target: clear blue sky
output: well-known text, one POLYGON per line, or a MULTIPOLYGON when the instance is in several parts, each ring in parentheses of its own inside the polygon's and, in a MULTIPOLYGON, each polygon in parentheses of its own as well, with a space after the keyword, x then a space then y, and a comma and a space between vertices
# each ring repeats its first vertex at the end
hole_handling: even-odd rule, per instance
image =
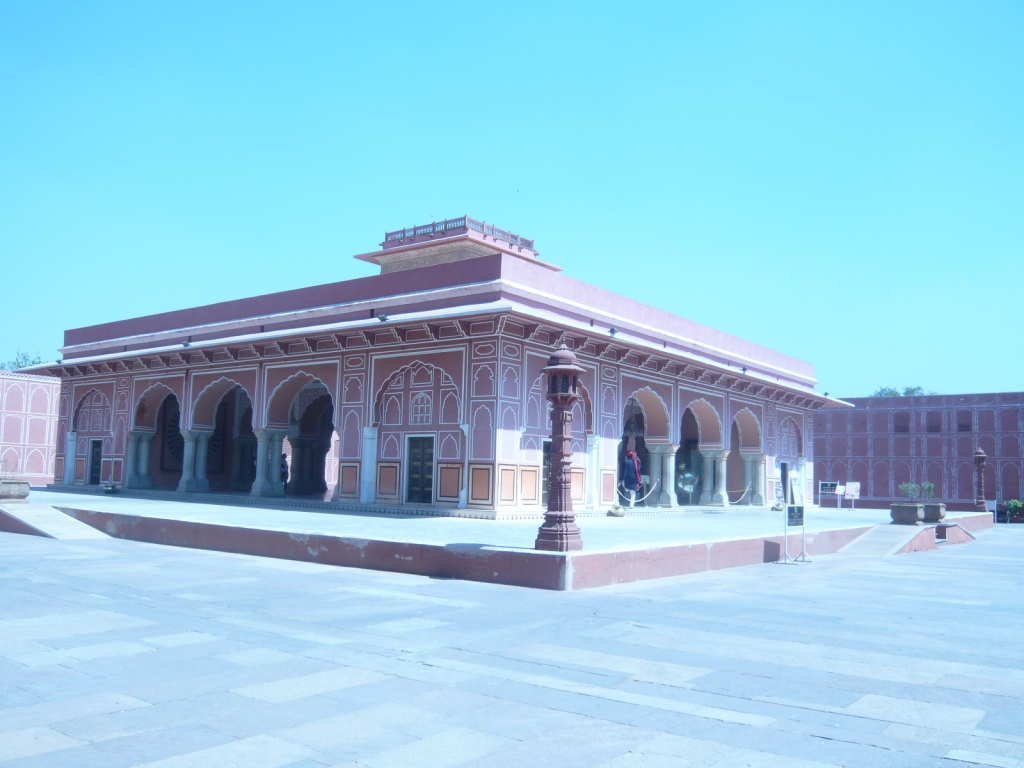
POLYGON ((349 257, 376 248, 385 230, 468 213, 536 239, 541 255, 576 276, 815 363, 820 390, 841 396, 863 396, 882 384, 918 384, 943 393, 1024 389, 1024 299, 1024 2, 592 3, 302 3, 10 2, 0 1, 0 361, 19 349, 53 359, 65 328, 371 274, 372 267, 349 257))

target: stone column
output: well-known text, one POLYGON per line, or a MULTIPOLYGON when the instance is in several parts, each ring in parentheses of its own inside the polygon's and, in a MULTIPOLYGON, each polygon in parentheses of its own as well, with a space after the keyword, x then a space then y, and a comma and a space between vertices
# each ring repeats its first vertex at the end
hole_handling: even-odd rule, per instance
POLYGON ((242 458, 242 446, 237 436, 233 435, 231 443, 231 455, 230 484, 233 489, 241 480, 242 458))
POLYGON ((728 498, 726 482, 727 478, 727 473, 726 460, 730 451, 714 451, 715 475, 715 488, 711 502, 714 505, 729 506, 730 503, 728 498))
POLYGON ((983 450, 979 447, 974 454, 974 459, 976 466, 976 481, 977 497, 975 501, 975 511, 982 512, 988 511, 985 497, 984 478, 984 468, 987 457, 983 450))
POLYGON ((74 480, 75 465, 77 442, 77 432, 69 431, 66 436, 64 476, 63 480, 65 485, 74 485, 74 480))
POLYGON ((712 505, 713 485, 716 477, 713 451, 701 450, 699 452, 702 458, 701 494, 698 503, 701 505, 712 505))
POLYGON ((650 488, 648 489, 651 493, 646 503, 648 507, 655 507, 659 506, 660 495, 662 488, 662 454, 665 446, 660 444, 647 446, 650 458, 648 467, 642 467, 642 472, 648 475, 650 479, 650 488))
POLYGON ((208 443, 213 434, 208 432, 200 432, 196 434, 196 449, 194 490, 197 492, 210 492, 210 487, 207 475, 207 455, 208 443))
POLYGON ((547 366, 542 371, 543 381, 547 382, 546 397, 552 406, 551 417, 551 458, 550 489, 544 522, 539 529, 535 544, 535 549, 547 551, 570 551, 583 549, 582 537, 574 516, 571 494, 572 429, 572 405, 582 397, 578 387, 578 375, 583 373, 573 352, 564 344, 550 356, 547 366))
POLYGON ((253 430, 257 438, 256 465, 255 478, 250 492, 250 496, 259 497, 272 495, 272 487, 268 475, 269 439, 268 433, 264 430, 253 430))
POLYGON ((138 434, 135 432, 129 432, 127 438, 125 464, 123 475, 124 480, 123 484, 126 489, 138 486, 138 475, 136 465, 137 456, 138 434))
POLYGON ((751 501, 752 505, 761 506, 765 505, 765 456, 763 453, 754 457, 752 463, 752 492, 751 501))
POLYGON ((268 432, 269 438, 269 452, 268 467, 271 490, 274 495, 284 495, 285 491, 284 483, 281 471, 281 465, 282 449, 284 434, 280 432, 268 432))
POLYGON ((750 505, 753 503, 754 483, 753 481, 755 456, 748 454, 742 454, 743 466, 743 480, 744 494, 739 503, 743 505, 750 505))
POLYGON ((191 492, 195 490, 195 469, 196 441, 197 433, 190 430, 182 430, 181 435, 184 440, 184 446, 182 475, 177 488, 178 492, 191 492))
POLYGON ((676 478, 676 453, 679 446, 670 444, 666 446, 662 454, 662 466, 661 475, 663 487, 659 499, 659 507, 678 508, 678 500, 675 492, 676 478))
POLYGON ((376 490, 376 462, 378 438, 378 427, 364 427, 363 432, 360 474, 360 503, 369 504, 375 502, 376 490))
POLYGON ((335 488, 331 496, 331 501, 340 501, 341 474, 342 466, 341 456, 342 452, 342 427, 337 427, 334 431, 339 459, 337 465, 337 471, 335 477, 335 488))
POLYGON ((586 435, 587 443, 586 447, 587 453, 587 478, 585 508, 590 509, 598 509, 600 505, 600 438, 594 433, 586 435))
POLYGON ((138 487, 143 488, 147 488, 152 486, 152 480, 149 469, 150 465, 150 458, 151 442, 156 433, 148 432, 139 433, 138 439, 137 454, 138 487))

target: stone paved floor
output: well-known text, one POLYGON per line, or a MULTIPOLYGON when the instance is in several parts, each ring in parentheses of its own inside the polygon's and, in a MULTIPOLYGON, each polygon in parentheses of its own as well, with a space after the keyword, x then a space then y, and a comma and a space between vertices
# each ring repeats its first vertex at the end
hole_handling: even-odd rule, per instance
POLYGON ((359 765, 373 768, 443 766, 719 766, 1024 766, 1024 603, 1019 598, 1024 526, 984 531, 973 544, 885 559, 832 555, 805 566, 763 565, 573 593, 556 593, 272 560, 111 540, 67 542, 0 533, 0 766, 198 767, 359 765))

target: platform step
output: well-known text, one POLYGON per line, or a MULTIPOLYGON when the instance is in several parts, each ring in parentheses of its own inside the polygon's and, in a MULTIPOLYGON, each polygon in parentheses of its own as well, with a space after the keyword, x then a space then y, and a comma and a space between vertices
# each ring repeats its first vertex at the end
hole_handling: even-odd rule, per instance
POLYGON ((106 534, 48 505, 25 502, 17 502, 8 504, 0 505, 0 531, 40 536, 63 540, 98 539, 109 538, 106 534))

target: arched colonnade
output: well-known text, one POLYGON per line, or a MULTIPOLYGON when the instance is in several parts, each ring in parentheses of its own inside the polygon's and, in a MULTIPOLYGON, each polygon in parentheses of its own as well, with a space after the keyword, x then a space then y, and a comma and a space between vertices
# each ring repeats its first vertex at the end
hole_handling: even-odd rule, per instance
POLYGON ((313 375, 300 370, 279 383, 268 397, 263 428, 254 428, 253 382, 240 376, 224 375, 204 385, 195 397, 187 421, 182 413, 183 394, 173 381, 152 383, 136 399, 127 440, 125 477, 127 488, 172 488, 184 493, 246 492, 254 496, 324 496, 333 483, 327 468, 328 457, 335 440, 334 399, 328 387, 313 375))
POLYGON ((705 398, 695 398, 684 404, 678 432, 673 433, 668 407, 661 396, 647 386, 635 391, 626 398, 622 416, 623 429, 618 451, 618 479, 619 483, 626 450, 634 450, 640 459, 642 472, 647 479, 644 505, 668 508, 690 505, 725 506, 732 504, 761 505, 765 503, 765 456, 763 436, 759 419, 748 407, 742 407, 734 414, 728 430, 724 429, 718 410, 705 398))

